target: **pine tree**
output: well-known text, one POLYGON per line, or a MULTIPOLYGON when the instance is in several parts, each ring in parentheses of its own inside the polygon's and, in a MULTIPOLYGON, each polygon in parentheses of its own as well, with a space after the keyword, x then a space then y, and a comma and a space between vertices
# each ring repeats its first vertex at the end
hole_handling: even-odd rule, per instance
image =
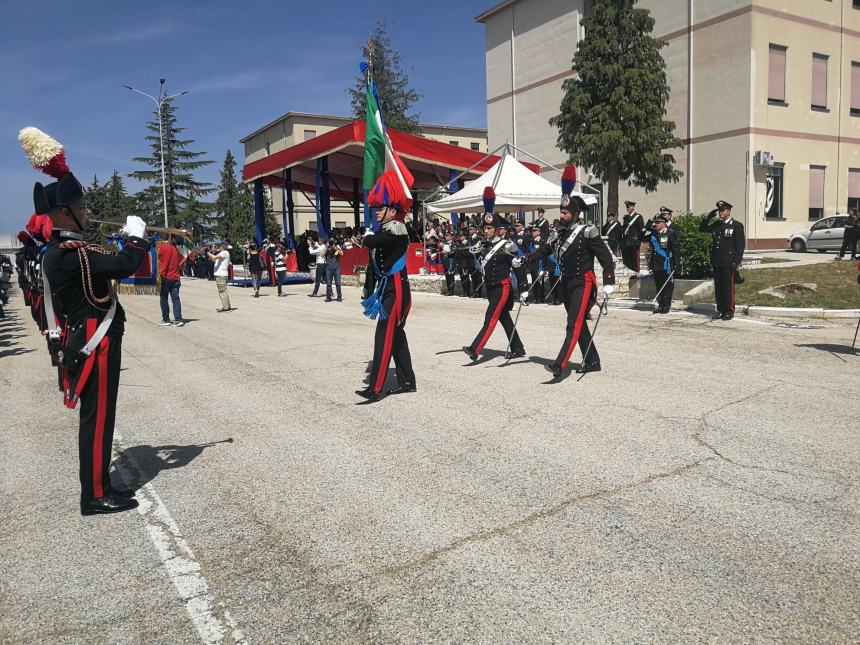
MULTIPOLYGON (((422 95, 408 87, 409 83, 408 75, 402 70, 402 56, 392 48, 390 39, 387 34, 387 24, 381 20, 376 26, 367 43, 362 49, 363 58, 372 63, 373 72, 376 83, 380 107, 387 127, 410 133, 419 133, 419 114, 407 114, 422 95)), ((366 111, 366 79, 363 73, 356 79, 355 88, 349 88, 353 112, 356 118, 364 118, 366 111)))
MULTIPOLYGON (((239 181, 236 174, 236 160, 228 148, 220 176, 219 191, 214 207, 213 219, 214 231, 218 236, 239 244, 255 239, 255 219, 253 194, 248 184, 239 181)), ((278 227, 278 223, 269 211, 267 203, 266 231, 272 226, 278 227)))
POLYGON ((121 222, 125 220, 128 215, 132 213, 132 201, 128 195, 124 185, 123 178, 114 170, 109 182, 104 185, 104 190, 103 219, 111 221, 121 222))
POLYGON ((91 185, 84 190, 84 197, 89 209, 93 213, 86 229, 83 233, 83 236, 86 241, 93 244, 103 244, 105 240, 100 231, 100 224, 93 221, 94 219, 103 220, 108 218, 104 217, 104 206, 106 199, 106 187, 100 185, 95 175, 91 185))
MULTIPOLYGON (((214 189, 210 183, 195 181, 193 171, 215 162, 201 158, 207 153, 187 150, 194 140, 178 138, 185 129, 177 126, 176 109, 171 98, 163 102, 161 114, 164 142, 165 183, 167 190, 167 212, 169 223, 172 227, 178 214, 187 207, 189 200, 204 196, 214 189)), ((144 138, 151 146, 151 157, 135 157, 133 160, 143 164, 149 168, 129 173, 130 177, 149 183, 149 186, 137 193, 136 199, 144 218, 149 224, 163 225, 162 184, 159 127, 157 110, 154 120, 147 123, 147 127, 153 134, 144 138)))
POLYGON ((648 10, 634 7, 636 0, 592 0, 593 11, 581 21, 586 35, 579 43, 572 62, 577 75, 564 81, 560 113, 548 122, 559 129, 558 147, 568 154, 570 162, 583 166, 607 184, 607 209, 618 213, 618 181, 627 181, 650 192, 655 190, 660 182, 677 182, 683 174, 674 168, 675 158, 667 151, 684 145, 674 134, 675 123, 664 119, 670 89, 666 78, 665 63, 659 50, 668 44, 651 36, 654 21, 648 10))

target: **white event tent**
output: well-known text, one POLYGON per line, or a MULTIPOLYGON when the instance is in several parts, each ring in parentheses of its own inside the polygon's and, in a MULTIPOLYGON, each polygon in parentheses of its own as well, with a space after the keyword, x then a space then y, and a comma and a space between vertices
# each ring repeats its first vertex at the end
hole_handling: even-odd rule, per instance
MULTIPOLYGON (((427 210, 434 213, 447 212, 484 212, 483 195, 485 187, 492 186, 496 194, 495 207, 496 212, 508 212, 531 211, 541 208, 558 208, 561 196, 561 186, 536 174, 506 151, 500 160, 486 172, 459 191, 439 200, 426 204, 427 210)), ((574 192, 574 194, 582 198, 588 206, 597 203, 596 195, 574 192)))

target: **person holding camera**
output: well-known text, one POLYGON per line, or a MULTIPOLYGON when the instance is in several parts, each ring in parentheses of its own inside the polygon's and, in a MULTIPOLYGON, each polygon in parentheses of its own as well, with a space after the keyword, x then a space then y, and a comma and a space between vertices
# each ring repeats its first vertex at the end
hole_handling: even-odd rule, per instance
POLYGON ((245 247, 246 262, 251 277, 252 285, 254 292, 254 298, 258 298, 259 294, 261 278, 263 270, 263 263, 257 243, 251 243, 245 247))
POLYGON ((307 296, 312 297, 318 297, 319 293, 319 289, 321 284, 325 278, 326 272, 326 253, 327 249, 326 245, 321 243, 318 239, 309 236, 307 242, 309 252, 315 259, 315 282, 313 292, 307 296))
POLYGON ((209 260, 213 265, 213 273, 222 307, 215 311, 222 313, 232 311, 229 295, 227 289, 227 281, 229 274, 230 257, 229 253, 226 249, 226 242, 221 241, 216 243, 215 248, 216 252, 207 254, 209 260))
POLYGON ((331 302, 333 298, 332 282, 334 279, 337 293, 337 301, 342 303, 341 279, 340 258, 343 254, 342 246, 335 239, 331 239, 326 243, 325 258, 326 288, 326 297, 325 302, 331 302))
POLYGON ((731 212, 733 206, 728 202, 721 200, 716 203, 716 208, 700 221, 699 231, 712 234, 711 263, 713 269, 716 309, 713 319, 732 320, 735 310, 734 287, 737 271, 742 261, 745 247, 744 225, 733 219, 731 212))

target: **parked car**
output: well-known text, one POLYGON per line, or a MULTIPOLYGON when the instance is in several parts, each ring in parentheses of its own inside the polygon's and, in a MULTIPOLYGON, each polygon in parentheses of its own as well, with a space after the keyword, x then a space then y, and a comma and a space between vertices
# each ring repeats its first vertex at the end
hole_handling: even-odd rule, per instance
POLYGON ((838 251, 841 247, 848 216, 843 214, 823 218, 815 222, 808 228, 792 233, 787 241, 792 251, 803 252, 814 249, 822 253, 832 249, 838 251))

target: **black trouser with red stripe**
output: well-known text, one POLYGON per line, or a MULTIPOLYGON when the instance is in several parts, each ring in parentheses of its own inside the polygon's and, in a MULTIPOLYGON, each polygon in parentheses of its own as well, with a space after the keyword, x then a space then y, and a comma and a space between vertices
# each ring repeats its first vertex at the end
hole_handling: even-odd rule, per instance
POLYGON ((408 280, 403 279, 399 272, 390 278, 383 299, 384 308, 388 315, 386 319, 378 318, 376 327, 373 359, 371 368, 369 384, 374 393, 378 395, 383 389, 390 360, 394 360, 398 386, 414 386, 416 383, 411 361, 411 357, 404 328, 411 304, 411 295, 408 280))
POLYGON ((596 296, 596 279, 593 272, 587 272, 583 278, 572 278, 562 277, 561 282, 557 287, 561 292, 562 297, 567 313, 566 338, 555 362, 562 368, 566 367, 575 347, 578 343, 583 356, 583 363, 594 363, 600 360, 596 347, 591 342, 591 334, 586 323, 585 318, 593 303, 596 296), (588 350, 588 356, 583 355, 588 350))
POLYGON ((640 270, 640 244, 630 245, 623 243, 621 248, 623 264, 629 269, 638 273, 640 270))
POLYGON ((655 287, 659 295, 657 299, 658 308, 667 310, 671 309, 671 305, 674 287, 674 279, 668 284, 666 284, 669 279, 669 273, 661 269, 654 269, 653 272, 655 287))
POLYGON ((727 313, 734 314, 735 310, 734 291, 734 276, 735 270, 732 268, 713 267, 716 307, 718 312, 723 314, 727 313))
POLYGON ((509 312, 512 308, 513 298, 511 280, 507 279, 498 285, 487 285, 489 302, 485 317, 484 325, 471 345, 475 353, 480 355, 484 347, 491 336, 497 323, 501 323, 510 342, 510 351, 515 352, 524 351, 524 347, 515 328, 509 312))
POLYGON ((111 487, 109 474, 111 459, 117 396, 120 376, 122 332, 111 332, 102 341, 95 351, 91 372, 80 394, 79 450, 81 493, 82 499, 94 499, 110 494, 111 487))

